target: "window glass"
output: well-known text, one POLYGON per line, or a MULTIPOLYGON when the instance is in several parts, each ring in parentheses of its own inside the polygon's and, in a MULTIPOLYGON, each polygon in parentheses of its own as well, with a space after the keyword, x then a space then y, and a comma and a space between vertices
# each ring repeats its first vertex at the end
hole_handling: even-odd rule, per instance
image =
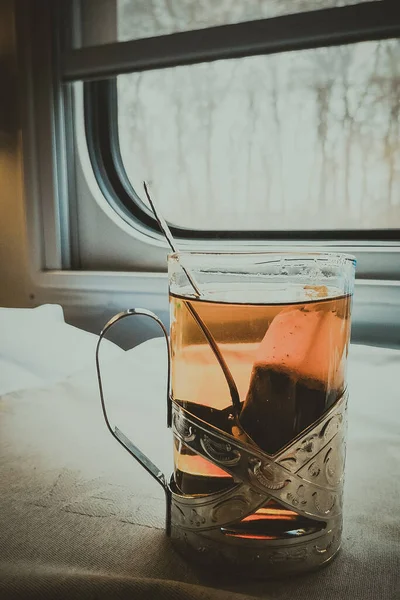
POLYGON ((274 17, 316 10, 364 3, 370 0, 82 0, 81 5, 83 37, 83 45, 93 45, 117 41, 124 41, 199 29, 216 26, 274 17))
POLYGON ((158 203, 166 219, 176 226, 208 230, 310 230, 400 228, 400 40, 388 40, 223 61, 118 76, 118 122, 121 154, 126 171, 135 189, 142 196, 142 179, 149 180, 158 203))
POLYGON ((118 40, 124 40, 133 39, 215 26, 242 22, 326 8, 357 4, 367 0, 229 0, 174 0, 118 0, 118 40))

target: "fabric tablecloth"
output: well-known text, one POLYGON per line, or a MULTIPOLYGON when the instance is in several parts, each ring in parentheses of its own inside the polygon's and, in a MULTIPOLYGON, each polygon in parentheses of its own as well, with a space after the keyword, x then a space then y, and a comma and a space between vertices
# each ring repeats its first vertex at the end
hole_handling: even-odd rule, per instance
MULTIPOLYGON (((96 337, 65 324, 60 306, 44 306, 37 309, 16 310, 0 309, 0 560, 0 598, 108 598, 197 598, 201 599, 256 598, 287 600, 400 599, 400 421, 398 379, 400 375, 400 351, 352 345, 349 363, 349 426, 346 471, 343 544, 339 556, 329 567, 314 573, 280 580, 248 581, 236 576, 228 579, 197 568, 175 553, 164 533, 164 498, 162 490, 117 443, 107 431, 101 414, 94 360, 96 337)), ((126 352, 106 341, 101 357, 111 419, 168 474, 172 467, 172 434, 166 427, 166 356, 164 339, 157 338, 126 352)))

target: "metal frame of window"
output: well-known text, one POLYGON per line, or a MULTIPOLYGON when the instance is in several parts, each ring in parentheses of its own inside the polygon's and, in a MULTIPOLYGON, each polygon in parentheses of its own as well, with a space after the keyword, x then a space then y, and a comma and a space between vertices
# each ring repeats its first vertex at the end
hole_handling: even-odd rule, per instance
POLYGON ((400 33, 400 8, 397 0, 380 0, 342 7, 318 10, 272 18, 163 35, 154 37, 69 50, 64 55, 61 65, 64 81, 104 79, 118 74, 179 66, 225 59, 345 44, 363 41, 399 37, 400 33))
MULTIPOLYGON (((132 225, 140 223, 154 232, 158 230, 156 222, 144 208, 126 173, 119 149, 116 74, 194 64, 201 62, 331 46, 365 41, 400 37, 400 7, 396 0, 382 0, 347 6, 209 28, 148 38, 69 50, 62 56, 61 67, 63 81, 84 80, 86 131, 91 162, 99 185, 106 198, 120 216, 132 225)), ((400 241, 400 229, 293 231, 250 230, 208 231, 177 227, 171 224, 174 235, 184 239, 243 240, 304 240, 327 241, 331 240, 372 241, 400 241)))

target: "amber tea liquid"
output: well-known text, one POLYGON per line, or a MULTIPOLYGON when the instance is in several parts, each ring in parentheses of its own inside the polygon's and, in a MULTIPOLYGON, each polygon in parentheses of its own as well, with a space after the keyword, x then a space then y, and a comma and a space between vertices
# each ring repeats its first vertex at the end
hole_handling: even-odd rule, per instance
MULTIPOLYGON (((205 294, 206 299, 196 300, 170 294, 171 311, 172 383, 172 398, 190 412, 221 430, 233 435, 232 406, 227 382, 211 348, 186 306, 190 303, 214 336, 235 380, 241 401, 240 425, 256 445, 270 455, 276 454, 300 433, 323 415, 338 399, 344 391, 345 371, 350 329, 351 296, 338 295, 334 289, 323 286, 306 286, 294 284, 286 290, 287 297, 296 298, 296 302, 282 302, 282 290, 279 290, 279 302, 274 302, 274 293, 240 288, 230 286, 229 301, 213 301, 213 294, 205 294), (263 302, 266 295, 271 303, 263 302), (249 303, 240 302, 244 297, 249 303)), ((225 529, 224 533, 231 536, 259 539, 274 539, 305 535, 318 532, 325 524, 302 516, 271 500, 253 514, 225 529)), ((176 438, 174 444, 175 483, 182 494, 203 495, 223 490, 234 485, 232 477, 220 468, 193 452, 176 438)), ((220 291, 218 300, 224 295, 220 291)))

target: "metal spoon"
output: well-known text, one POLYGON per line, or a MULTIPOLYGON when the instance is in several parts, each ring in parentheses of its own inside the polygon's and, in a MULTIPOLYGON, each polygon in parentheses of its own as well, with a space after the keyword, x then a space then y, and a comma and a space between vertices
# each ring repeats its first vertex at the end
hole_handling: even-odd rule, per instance
MULTIPOLYGON (((222 354, 214 337, 189 300, 182 301, 204 334, 213 351, 215 356, 218 361, 223 372, 229 388, 233 407, 236 418, 238 419, 241 409, 240 396, 232 374, 222 354)), ((154 202, 150 196, 148 185, 144 180, 143 184, 146 195, 152 210, 161 230, 173 252, 179 254, 178 247, 166 222, 156 208, 154 202)), ((197 298, 201 298, 202 295, 198 285, 192 273, 180 262, 181 267, 185 273, 194 291, 197 298)))

